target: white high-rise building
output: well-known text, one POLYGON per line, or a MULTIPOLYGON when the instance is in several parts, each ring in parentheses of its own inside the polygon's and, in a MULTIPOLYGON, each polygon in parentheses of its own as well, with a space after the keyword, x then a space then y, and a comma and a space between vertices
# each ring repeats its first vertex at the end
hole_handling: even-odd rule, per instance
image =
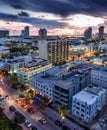
POLYGON ((24 30, 22 30, 21 36, 24 38, 29 38, 29 26, 25 26, 24 30))
POLYGON ((100 26, 99 29, 99 35, 98 33, 99 37, 99 38, 103 38, 104 34, 104 26, 100 26))
POLYGON ((29 26, 27 26, 24 28, 25 32, 25 37, 28 38, 29 36, 29 26))
POLYGON ((91 39, 92 37, 92 28, 90 27, 84 31, 84 38, 87 39, 91 39))
POLYGON ((43 59, 45 59, 52 63, 60 63, 66 61, 68 58, 68 52, 69 46, 68 41, 64 40, 54 40, 50 41, 42 40, 40 41, 39 42, 39 56, 43 59))
POLYGON ((39 29, 38 33, 40 41, 41 40, 46 40, 47 38, 47 31, 44 27, 44 29, 39 29))

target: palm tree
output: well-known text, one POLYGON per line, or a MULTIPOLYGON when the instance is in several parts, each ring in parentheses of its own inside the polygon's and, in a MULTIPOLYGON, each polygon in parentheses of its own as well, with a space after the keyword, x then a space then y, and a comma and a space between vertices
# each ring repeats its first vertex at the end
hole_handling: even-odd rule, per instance
POLYGON ((20 91, 21 93, 26 90, 26 86, 22 84, 20 87, 20 91))
POLYGON ((28 99, 29 98, 33 98, 35 96, 35 92, 31 89, 30 89, 27 94, 28 99))
POLYGON ((46 96, 42 96, 40 99, 44 108, 45 107, 49 104, 48 103, 46 96))
POLYGON ((18 120, 20 120, 16 117, 14 117, 13 120, 14 125, 17 126, 18 124, 18 120))
POLYGON ((10 76, 10 82, 13 84, 17 84, 18 83, 18 79, 17 75, 13 74, 11 75, 10 76))
POLYGON ((62 119, 63 120, 65 116, 66 112, 66 106, 65 105, 61 105, 59 109, 59 113, 62 119))
POLYGON ((0 75, 4 77, 6 75, 3 73, 4 72, 0 70, 0 75))

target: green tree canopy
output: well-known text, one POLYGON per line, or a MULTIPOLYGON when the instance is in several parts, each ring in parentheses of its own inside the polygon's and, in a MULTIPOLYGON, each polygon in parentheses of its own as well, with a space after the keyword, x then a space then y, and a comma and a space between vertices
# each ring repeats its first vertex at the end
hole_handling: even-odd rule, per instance
POLYGON ((59 109, 59 113, 61 117, 64 117, 66 113, 66 106, 65 105, 61 105, 59 109))
POLYGON ((30 89, 27 94, 27 97, 30 98, 34 97, 35 95, 35 94, 34 90, 30 89))
POLYGON ((10 82, 13 84, 17 84, 18 82, 18 78, 16 74, 12 74, 11 76, 10 74, 10 82))

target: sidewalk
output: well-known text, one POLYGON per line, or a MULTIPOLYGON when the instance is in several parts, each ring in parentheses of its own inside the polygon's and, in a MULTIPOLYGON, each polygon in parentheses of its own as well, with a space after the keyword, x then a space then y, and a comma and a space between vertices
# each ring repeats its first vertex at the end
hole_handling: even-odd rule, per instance
MULTIPOLYGON (((71 121, 65 117, 64 120, 64 124, 71 128, 72 129, 76 128, 74 129, 78 130, 85 130, 79 126, 79 125, 74 122, 71 121)), ((58 120, 62 121, 62 119, 60 115, 54 110, 48 107, 47 106, 46 114, 49 115, 49 113, 54 120, 58 119, 58 120)))
POLYGON ((24 130, 28 130, 28 128, 23 124, 19 124, 23 129, 24 130))
POLYGON ((3 111, 6 116, 11 120, 14 116, 12 115, 14 114, 9 111, 10 110, 4 109, 3 111))

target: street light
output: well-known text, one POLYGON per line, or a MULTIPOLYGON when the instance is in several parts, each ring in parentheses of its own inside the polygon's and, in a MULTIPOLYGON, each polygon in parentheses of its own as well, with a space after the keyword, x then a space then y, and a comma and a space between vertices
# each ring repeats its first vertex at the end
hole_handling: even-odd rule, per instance
POLYGON ((1 86, 0 89, 0 95, 2 91, 2 90, 1 86))
POLYGON ((1 83, 3 80, 4 79, 1 79, 1 83))
POLYGON ((64 116, 62 116, 62 125, 64 122, 64 116))

